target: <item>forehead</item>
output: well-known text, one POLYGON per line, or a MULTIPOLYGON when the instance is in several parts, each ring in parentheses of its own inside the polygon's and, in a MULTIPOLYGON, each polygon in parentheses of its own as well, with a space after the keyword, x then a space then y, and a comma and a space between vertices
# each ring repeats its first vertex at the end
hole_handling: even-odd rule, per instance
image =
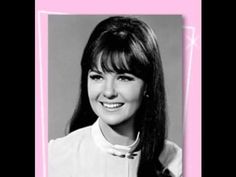
POLYGON ((100 66, 102 65, 100 64, 99 63, 96 67, 92 67, 89 71, 90 72, 95 72, 100 74, 105 73, 105 74, 109 73, 110 74, 122 74, 126 73, 133 74, 129 71, 117 71, 111 68, 110 70, 106 70, 100 66))
POLYGON ((130 72, 130 69, 128 61, 130 59, 126 58, 126 57, 124 53, 118 52, 107 52, 102 51, 95 57, 94 58, 90 66, 92 70, 103 72, 107 72, 122 73, 126 72, 124 73, 130 72))

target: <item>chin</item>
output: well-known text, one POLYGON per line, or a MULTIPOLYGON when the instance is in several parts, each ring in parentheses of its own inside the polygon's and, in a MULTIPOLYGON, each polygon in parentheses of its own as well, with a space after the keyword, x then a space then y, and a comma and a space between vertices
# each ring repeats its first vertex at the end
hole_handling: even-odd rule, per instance
POLYGON ((113 116, 108 116, 110 117, 100 117, 104 123, 107 123, 105 124, 113 126, 118 125, 125 121, 126 120, 123 120, 113 116))
POLYGON ((110 116, 99 116, 102 120, 103 122, 110 126, 118 126, 126 123, 130 120, 131 120, 130 118, 126 118, 119 115, 116 116, 112 115, 114 116, 108 115, 110 116))

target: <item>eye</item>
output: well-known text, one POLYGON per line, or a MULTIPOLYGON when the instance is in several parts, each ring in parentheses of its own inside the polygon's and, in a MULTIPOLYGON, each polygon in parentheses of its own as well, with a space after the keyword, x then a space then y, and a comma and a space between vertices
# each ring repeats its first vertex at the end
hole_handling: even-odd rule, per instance
POLYGON ((127 75, 120 75, 119 77, 118 75, 118 80, 128 82, 129 81, 133 81, 135 78, 131 76, 127 75))
POLYGON ((98 81, 103 79, 103 77, 101 75, 97 74, 91 74, 90 73, 89 78, 95 81, 98 81))

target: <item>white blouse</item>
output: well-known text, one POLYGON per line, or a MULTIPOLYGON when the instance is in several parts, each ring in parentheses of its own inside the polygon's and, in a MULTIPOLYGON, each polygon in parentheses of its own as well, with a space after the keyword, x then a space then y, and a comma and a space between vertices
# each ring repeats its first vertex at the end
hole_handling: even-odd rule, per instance
MULTIPOLYGON (((50 141, 48 145, 48 177, 136 177, 138 168, 140 155, 140 151, 133 153, 131 152, 135 149, 139 142, 139 133, 137 136, 136 140, 133 144, 129 146, 113 145, 106 140, 101 131, 99 125, 99 119, 92 125, 75 131, 71 133, 64 137, 53 140, 50 141)), ((182 177, 182 152, 181 148, 174 143, 170 141, 166 140, 164 149, 160 156, 160 161, 170 172, 173 177, 182 177)))

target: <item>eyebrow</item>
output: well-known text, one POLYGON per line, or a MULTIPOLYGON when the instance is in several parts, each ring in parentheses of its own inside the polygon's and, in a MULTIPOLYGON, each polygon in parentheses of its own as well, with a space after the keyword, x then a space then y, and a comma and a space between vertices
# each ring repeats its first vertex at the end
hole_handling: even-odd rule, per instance
POLYGON ((102 74, 102 72, 98 70, 92 69, 90 69, 89 72, 95 72, 99 74, 102 74))
MULTIPOLYGON (((96 69, 89 69, 88 73, 91 72, 96 72, 98 74, 102 74, 105 72, 101 71, 100 71, 96 69)), ((124 72, 126 71, 122 72, 117 72, 113 71, 115 72, 113 73, 122 74, 135 75, 133 73, 129 72, 124 72)))

